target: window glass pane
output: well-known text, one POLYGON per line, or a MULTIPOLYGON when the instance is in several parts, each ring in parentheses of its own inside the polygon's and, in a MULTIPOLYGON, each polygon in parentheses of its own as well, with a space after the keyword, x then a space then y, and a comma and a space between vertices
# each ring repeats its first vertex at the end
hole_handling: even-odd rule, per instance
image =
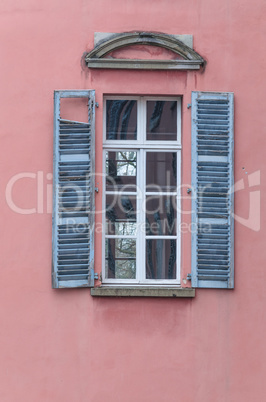
POLYGON ((147 125, 146 129, 147 135, 147 140, 151 140, 154 141, 158 140, 163 141, 177 141, 177 101, 147 101, 147 125))
POLYGON ((136 189, 137 153, 133 151, 121 151, 117 152, 113 151, 107 151, 106 154, 106 175, 107 173, 106 182, 106 191, 120 191, 122 188, 125 191, 136 191, 136 189))
POLYGON ((106 233, 114 235, 127 235, 134 236, 136 233, 136 196, 130 196, 114 194, 115 195, 106 195, 106 233))
POLYGON ((146 239, 146 279, 176 279, 176 239, 146 239))
POLYGON ((138 97, 138 100, 123 99, 106 99, 106 141, 104 145, 105 181, 105 199, 106 207, 104 212, 105 246, 104 267, 106 280, 119 279, 126 284, 138 277, 143 284, 145 279, 158 281, 167 280, 172 281, 176 279, 178 270, 177 263, 177 237, 179 217, 180 212, 177 207, 177 178, 179 178, 178 149, 170 141, 177 141, 178 100, 147 100, 143 97, 138 97), (136 263, 136 245, 142 246, 138 250, 138 267, 136 263), (146 113, 146 122, 143 127, 143 121, 146 113), (153 145, 148 145, 150 141, 155 141, 153 145), (142 114, 137 115, 140 109, 142 114))
POLYGON ((127 279, 135 279, 136 275, 136 240, 127 238, 121 238, 119 239, 106 239, 105 260, 106 258, 106 278, 127 279))
POLYGON ((167 152, 146 152, 146 191, 151 192, 159 191, 163 192, 168 191, 176 191, 177 169, 177 153, 167 152))
POLYGON ((153 196, 147 196, 146 201, 146 235, 176 235, 176 196, 160 196, 160 197, 152 195, 153 196))
POLYGON ((137 140, 137 102, 134 100, 106 100, 106 136, 107 140, 137 140))

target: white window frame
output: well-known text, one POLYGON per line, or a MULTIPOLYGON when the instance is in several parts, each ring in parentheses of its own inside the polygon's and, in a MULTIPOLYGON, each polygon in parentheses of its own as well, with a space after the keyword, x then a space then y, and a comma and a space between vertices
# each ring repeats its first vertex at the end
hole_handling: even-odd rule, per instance
MULTIPOLYGON (((114 96, 104 96, 103 109, 103 172, 105 175, 106 167, 106 151, 113 151, 128 150, 137 152, 137 182, 144 195, 141 199, 138 188, 137 192, 137 201, 138 219, 141 223, 145 221, 145 211, 140 208, 140 203, 144 200, 146 195, 175 195, 177 208, 176 224, 177 232, 175 236, 150 236, 154 239, 176 239, 176 279, 145 279, 145 263, 146 259, 145 250, 147 237, 144 232, 139 231, 136 236, 136 279, 118 279, 105 277, 105 242, 106 238, 105 227, 105 195, 111 192, 106 192, 105 182, 105 178, 103 179, 102 216, 103 227, 102 240, 102 284, 109 286, 115 285, 120 286, 144 285, 145 286, 180 286, 181 258, 181 233, 179 229, 181 221, 181 155, 182 148, 181 141, 181 97, 165 96, 136 96, 118 95, 114 96), (146 154, 148 151, 165 152, 173 152, 177 152, 177 192, 156 192, 158 193, 145 192, 145 176, 139 166, 146 166, 146 154), (146 101, 177 101, 177 141, 149 141, 145 139, 146 131, 146 101), (106 101, 109 100, 137 100, 137 140, 106 140, 106 101)), ((136 192, 122 192, 126 195, 136 195, 136 192)), ((110 235, 109 238, 119 238, 124 237, 119 235, 110 235)), ((133 239, 134 236, 127 236, 133 239)))

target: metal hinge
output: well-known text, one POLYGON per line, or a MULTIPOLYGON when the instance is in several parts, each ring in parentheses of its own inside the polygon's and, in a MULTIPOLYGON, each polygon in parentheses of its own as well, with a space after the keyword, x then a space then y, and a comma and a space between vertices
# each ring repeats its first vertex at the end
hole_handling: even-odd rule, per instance
POLYGON ((192 277, 191 278, 191 273, 189 273, 188 272, 187 277, 186 279, 190 281, 191 281, 192 277))
POLYGON ((102 273, 98 274, 99 273, 94 273, 94 279, 96 280, 100 280, 102 283, 102 273))

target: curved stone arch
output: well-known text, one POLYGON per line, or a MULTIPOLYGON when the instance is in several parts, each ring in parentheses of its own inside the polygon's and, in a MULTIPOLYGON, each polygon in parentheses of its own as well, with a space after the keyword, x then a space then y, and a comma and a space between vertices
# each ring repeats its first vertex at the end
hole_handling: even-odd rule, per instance
POLYGON ((201 65, 203 65, 205 61, 199 54, 179 40, 174 36, 160 33, 144 32, 131 32, 127 33, 115 34, 103 41, 85 56, 85 60, 89 68, 115 68, 148 69, 199 69, 201 65), (164 48, 184 58, 183 59, 167 60, 142 60, 105 58, 108 54, 118 49, 133 45, 150 45, 164 48))

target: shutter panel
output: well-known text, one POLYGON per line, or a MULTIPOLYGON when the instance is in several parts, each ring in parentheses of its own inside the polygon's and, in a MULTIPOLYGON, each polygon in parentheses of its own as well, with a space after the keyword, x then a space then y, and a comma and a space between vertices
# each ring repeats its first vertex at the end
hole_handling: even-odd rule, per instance
POLYGON ((95 188, 94 179, 94 141, 95 137, 94 120, 95 91, 55 91, 54 96, 54 146, 53 195, 53 251, 52 284, 53 288, 93 287, 94 283, 94 193, 95 188), (88 97, 88 123, 64 120, 60 116, 60 98, 81 98, 88 97))
POLYGON ((234 155, 233 136, 233 93, 220 93, 192 92, 192 224, 192 286, 204 288, 234 288, 234 252, 233 243, 234 239, 233 216, 233 192, 233 159, 234 155))

